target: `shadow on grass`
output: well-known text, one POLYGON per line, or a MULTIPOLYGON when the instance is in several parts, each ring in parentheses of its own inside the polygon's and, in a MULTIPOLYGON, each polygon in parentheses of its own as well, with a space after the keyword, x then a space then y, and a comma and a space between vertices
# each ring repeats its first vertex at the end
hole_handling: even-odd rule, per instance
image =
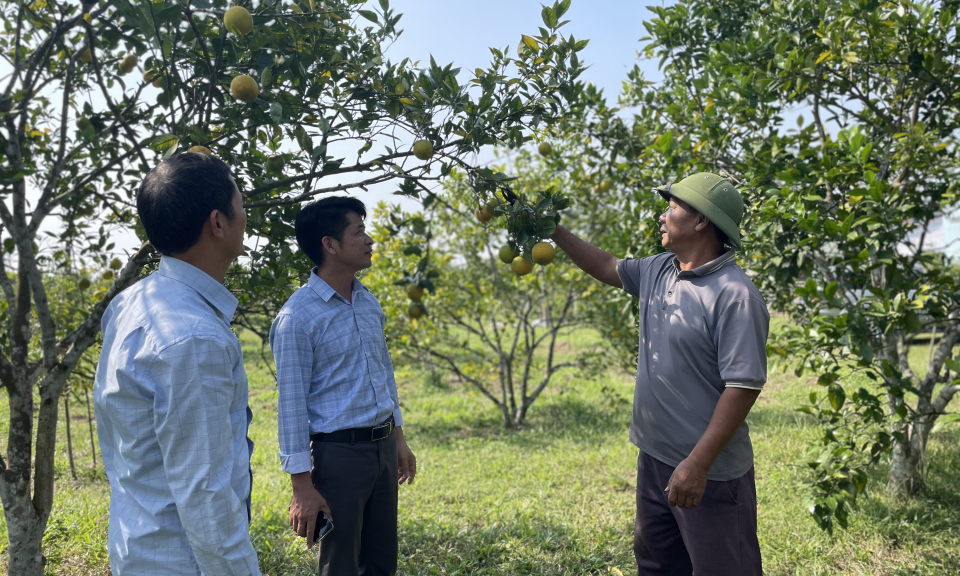
POLYGON ((927 467, 924 474, 924 485, 917 497, 895 498, 886 494, 889 467, 886 463, 875 468, 870 475, 871 486, 876 497, 868 499, 862 510, 882 532, 886 538, 893 542, 941 543, 952 548, 952 560, 960 574, 960 493, 957 489, 957 478, 960 474, 960 453, 955 449, 960 442, 960 432, 940 432, 936 437, 937 443, 929 445, 926 456, 927 467))
POLYGON ((530 408, 526 421, 521 427, 507 428, 499 412, 487 409, 482 415, 474 413, 469 421, 458 419, 430 418, 417 423, 415 429, 416 441, 422 445, 443 446, 469 439, 494 440, 521 448, 538 449, 558 443, 593 444, 603 441, 614 435, 621 435, 626 439, 629 428, 631 412, 629 404, 613 403, 603 400, 589 402, 580 397, 570 396, 555 396, 530 408))
POLYGON ((407 574, 536 575, 571 574, 607 574, 612 565, 626 570, 630 559, 624 556, 630 549, 623 540, 623 535, 606 535, 596 540, 583 538, 568 527, 557 525, 543 519, 529 517, 520 520, 501 522, 478 522, 471 526, 452 526, 431 522, 406 521, 400 525, 400 572, 407 574))
MULTIPOLYGON (((399 528, 399 573, 406 574, 543 575, 608 573, 610 565, 628 569, 630 548, 623 534, 604 534, 599 538, 584 538, 569 528, 532 517, 503 522, 478 522, 456 525, 401 517, 399 528)), ((295 539, 284 514, 269 513, 254 520, 251 535, 264 574, 271 576, 298 576, 317 573, 317 549, 307 550, 303 539, 295 539)))

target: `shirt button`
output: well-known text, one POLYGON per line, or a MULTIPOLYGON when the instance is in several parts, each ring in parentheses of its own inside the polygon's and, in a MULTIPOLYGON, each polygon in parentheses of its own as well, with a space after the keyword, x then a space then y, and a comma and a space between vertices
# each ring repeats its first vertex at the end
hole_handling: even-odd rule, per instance
POLYGON ((668 292, 668 296, 672 296, 672 291, 670 292, 668 292))

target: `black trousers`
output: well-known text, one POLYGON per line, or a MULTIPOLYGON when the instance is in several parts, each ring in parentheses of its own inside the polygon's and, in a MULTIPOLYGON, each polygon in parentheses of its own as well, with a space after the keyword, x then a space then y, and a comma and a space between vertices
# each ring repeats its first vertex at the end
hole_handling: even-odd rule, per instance
POLYGON ((398 468, 396 434, 391 434, 388 438, 375 442, 342 443, 338 442, 311 442, 313 465, 311 477, 314 486, 329 504, 333 518, 334 530, 321 541, 319 552, 319 575, 324 576, 393 576, 397 569, 398 546, 397 542, 398 468))
POLYGON ((637 511, 633 546, 640 576, 762 576, 762 564, 757 532, 757 511, 755 477, 753 467, 741 478, 726 481, 708 481, 704 495, 698 507, 686 509, 670 506, 664 490, 675 468, 642 453, 638 459, 637 511))

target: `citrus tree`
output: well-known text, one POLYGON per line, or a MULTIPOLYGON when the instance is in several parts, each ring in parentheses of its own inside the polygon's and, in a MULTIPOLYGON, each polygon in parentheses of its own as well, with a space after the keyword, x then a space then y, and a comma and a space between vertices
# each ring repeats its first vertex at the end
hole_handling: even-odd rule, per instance
POLYGON ((559 344, 577 328, 587 325, 583 296, 592 283, 545 240, 552 232, 557 219, 550 206, 562 211, 570 202, 557 188, 559 183, 533 171, 528 153, 521 153, 509 168, 519 176, 510 186, 518 205, 549 214, 528 229, 520 222, 534 220, 528 212, 514 219, 511 205, 490 203, 477 208, 473 182, 458 171, 446 183, 446 188, 424 213, 408 214, 380 208, 375 222, 374 235, 376 242, 374 266, 364 281, 377 294, 388 316, 387 329, 392 351, 475 389, 499 409, 506 427, 522 426, 531 407, 559 371, 582 366, 585 355, 559 355, 559 344))
POLYGON ((9 397, 10 425, 5 457, 0 459, 0 489, 7 525, 10 574, 34 575, 42 572, 41 541, 53 502, 55 447, 59 400, 72 372, 97 339, 102 313, 114 296, 146 274, 158 259, 148 242, 114 264, 114 233, 132 231, 145 239, 135 220, 135 191, 140 180, 160 159, 185 150, 216 154, 231 166, 249 213, 249 232, 256 237, 251 269, 233 271, 229 284, 236 290, 283 288, 295 259, 288 241, 297 204, 323 194, 397 181, 406 195, 415 196, 455 166, 468 173, 476 170, 464 159, 489 143, 517 147, 554 121, 578 94, 573 80, 583 68, 575 55, 586 43, 559 33, 570 0, 544 7, 538 34, 522 36, 514 57, 509 49, 492 49, 492 63, 463 85, 454 66, 391 60, 384 50, 399 35, 399 17, 385 0, 370 5, 358 0, 323 0, 243 2, 229 8, 224 0, 180 0, 80 2, 2 0, 0 107, 0 218, 2 233, 0 332, 0 384, 9 397), (49 284, 54 276, 84 293, 75 314, 58 317, 52 311, 49 284))
POLYGON ((823 388, 801 409, 817 417, 823 432, 808 463, 811 473, 809 510, 821 527, 846 526, 849 511, 867 487, 866 470, 887 453, 891 457, 889 488, 899 495, 916 494, 922 487, 922 466, 927 440, 935 425, 958 418, 947 409, 960 387, 955 347, 960 337, 960 292, 955 265, 929 247, 928 231, 935 218, 957 208, 960 46, 957 42, 957 5, 949 2, 901 2, 863 1, 766 3, 743 0, 712 2, 688 0, 653 9, 644 55, 659 58, 665 80, 653 87, 636 68, 630 75, 620 104, 634 108, 632 123, 596 103, 585 101, 584 114, 568 130, 594 139, 587 147, 598 161, 633 160, 628 167, 635 181, 648 188, 702 170, 730 173, 748 200, 742 262, 773 307, 790 315, 791 321, 769 345, 770 354, 794 365, 797 376, 813 375, 823 388), (908 363, 909 342, 916 334, 932 332, 936 340, 926 364, 918 370, 908 363))

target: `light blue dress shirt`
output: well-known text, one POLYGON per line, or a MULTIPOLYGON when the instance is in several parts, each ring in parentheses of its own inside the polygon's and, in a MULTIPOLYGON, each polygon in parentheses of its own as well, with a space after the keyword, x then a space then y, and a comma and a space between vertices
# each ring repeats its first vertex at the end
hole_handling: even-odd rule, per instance
POLYGON ((251 491, 250 460, 253 445, 246 437, 252 416, 248 407, 248 389, 240 344, 229 323, 239 301, 221 284, 189 263, 163 256, 158 271, 121 293, 108 307, 102 319, 103 345, 95 379, 94 398, 101 452, 111 489, 108 546, 111 568, 115 576, 177 575, 204 576, 260 575, 257 557, 249 538, 248 501, 251 491))
POLYGON ((308 282, 294 293, 283 306, 271 327, 270 342, 276 363, 279 396, 278 421, 281 465, 284 471, 293 474, 311 471, 310 434, 379 425, 393 415, 397 426, 403 424, 392 365, 384 334, 385 316, 377 300, 359 280, 353 280, 351 303, 342 297, 313 271, 308 282))

